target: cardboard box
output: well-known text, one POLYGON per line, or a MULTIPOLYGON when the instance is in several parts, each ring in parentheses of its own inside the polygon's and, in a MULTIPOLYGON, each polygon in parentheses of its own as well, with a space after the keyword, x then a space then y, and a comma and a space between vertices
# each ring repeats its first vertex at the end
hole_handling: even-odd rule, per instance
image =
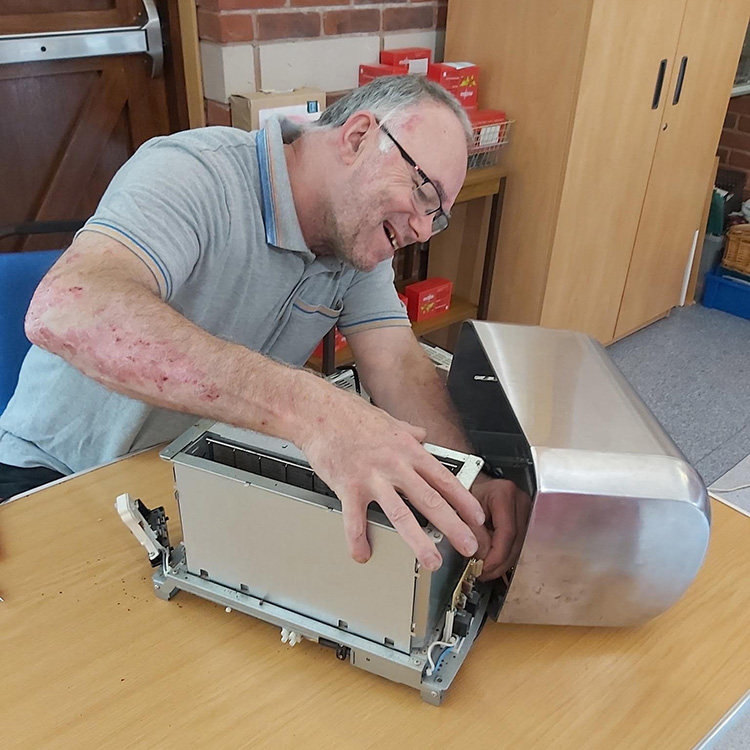
MULTIPOLYGON (((344 348, 347 344, 346 339, 339 331, 336 327, 334 337, 334 352, 338 352, 344 348)), ((323 357, 323 341, 321 341, 313 352, 313 356, 318 357, 323 357)))
POLYGON ((379 64, 364 64, 359 66, 359 86, 363 86, 378 77, 396 75, 404 75, 408 74, 408 68, 405 66, 399 66, 379 64))
POLYGON ((443 62, 445 63, 430 64, 428 70, 428 78, 437 82, 453 94, 469 112, 478 108, 478 87, 479 69, 477 65, 469 62, 443 62))
POLYGON ((449 310, 452 292, 452 282, 444 278, 434 277, 406 286, 404 291, 408 301, 407 308, 410 319, 415 322, 432 318, 449 310))
POLYGON ((231 119, 233 126, 248 131, 262 128, 266 120, 275 115, 280 115, 293 120, 308 122, 317 120, 326 105, 326 93, 318 88, 304 87, 290 91, 276 92, 259 91, 241 95, 230 95, 231 119))
POLYGON ((384 50, 380 54, 380 62, 385 65, 406 66, 409 74, 421 74, 426 75, 428 71, 428 67, 431 61, 431 50, 428 48, 416 47, 384 50))
POLYGON ((471 152, 496 146, 504 140, 507 126, 507 117, 505 112, 498 110, 489 110, 476 110, 468 112, 468 116, 474 130, 474 143, 470 151, 471 152))

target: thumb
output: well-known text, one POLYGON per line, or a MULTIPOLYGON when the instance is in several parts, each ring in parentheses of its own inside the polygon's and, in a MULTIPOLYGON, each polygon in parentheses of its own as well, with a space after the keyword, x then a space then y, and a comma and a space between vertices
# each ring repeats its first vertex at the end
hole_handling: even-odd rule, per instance
POLYGON ((401 424, 405 430, 415 438, 418 442, 422 443, 425 441, 427 434, 427 429, 413 425, 407 422, 402 421, 401 424))

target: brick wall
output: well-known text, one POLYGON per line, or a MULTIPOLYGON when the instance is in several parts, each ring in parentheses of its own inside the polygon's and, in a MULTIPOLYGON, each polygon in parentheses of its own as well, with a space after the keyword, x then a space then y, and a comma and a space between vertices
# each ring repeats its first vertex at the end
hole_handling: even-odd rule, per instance
POLYGON ((358 64, 377 62, 381 49, 418 46, 432 48, 434 59, 442 60, 447 0, 328 0, 323 4, 318 0, 197 0, 199 29, 207 123, 218 125, 230 124, 228 96, 256 90, 285 90, 302 86, 315 86, 329 92, 332 98, 357 86, 358 64))
POLYGON ((750 198, 750 95, 731 98, 725 120, 718 151, 720 166, 744 171, 747 176, 744 199, 750 198))

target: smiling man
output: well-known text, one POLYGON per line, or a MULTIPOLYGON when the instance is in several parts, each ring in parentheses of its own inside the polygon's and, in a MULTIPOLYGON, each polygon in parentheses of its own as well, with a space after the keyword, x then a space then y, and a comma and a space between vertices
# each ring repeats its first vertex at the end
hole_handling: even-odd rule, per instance
POLYGON ((315 470, 340 498, 350 555, 364 563, 371 553, 366 533, 366 506, 375 499, 425 567, 437 569, 440 555, 398 493, 402 493, 445 534, 460 553, 486 558, 486 578, 501 574, 513 559, 516 522, 522 497, 510 482, 482 477, 470 493, 420 445, 423 440, 459 449, 470 450, 445 390, 415 339, 394 288, 391 258, 398 247, 426 239, 447 226, 449 213, 465 177, 470 126, 459 104, 441 88, 421 77, 403 76, 378 80, 332 105, 315 126, 303 130, 273 119, 258 133, 215 127, 181 133, 147 142, 115 176, 94 215, 37 289, 27 316, 27 334, 34 344, 24 363, 16 392, 0 420, 0 498, 177 436, 201 416, 289 439, 302 449, 315 470), (299 368, 334 323, 347 336, 367 390, 377 408, 299 368))

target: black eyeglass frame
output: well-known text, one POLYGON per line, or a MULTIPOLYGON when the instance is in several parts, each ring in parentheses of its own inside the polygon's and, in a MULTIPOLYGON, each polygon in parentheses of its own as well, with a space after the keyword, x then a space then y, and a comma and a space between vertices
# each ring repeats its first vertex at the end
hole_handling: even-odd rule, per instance
POLYGON ((378 126, 384 132, 397 148, 404 159, 415 171, 423 181, 414 189, 416 190, 429 183, 432 186, 438 198, 439 206, 435 209, 428 212, 424 215, 433 216, 433 229, 436 223, 444 221, 444 226, 432 230, 434 235, 446 229, 450 220, 450 214, 444 210, 441 197, 438 188, 390 132, 383 123, 378 122, 378 126))

